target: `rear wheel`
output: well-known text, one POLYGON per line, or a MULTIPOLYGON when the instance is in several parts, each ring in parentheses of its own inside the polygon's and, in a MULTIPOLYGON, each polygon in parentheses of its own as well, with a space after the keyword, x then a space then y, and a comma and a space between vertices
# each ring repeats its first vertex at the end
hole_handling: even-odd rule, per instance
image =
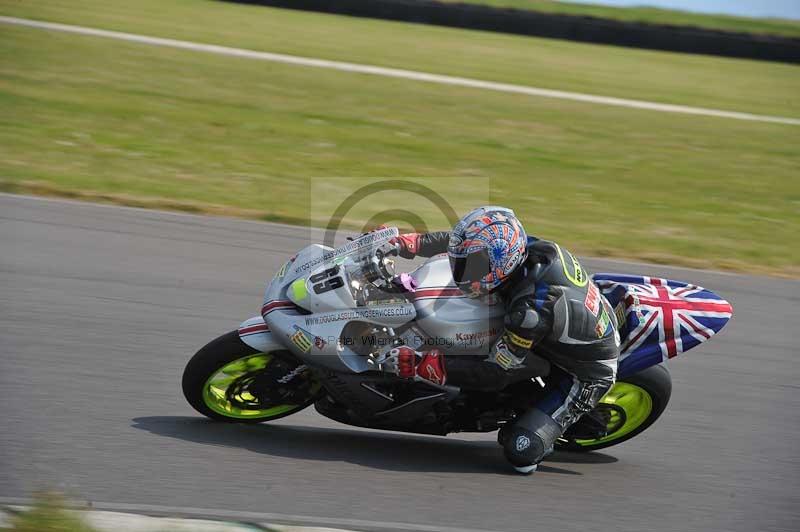
POLYGON ((194 409, 212 419, 233 422, 253 423, 273 420, 293 414, 312 404, 319 394, 321 387, 310 371, 287 351, 259 352, 241 341, 237 331, 232 331, 212 341, 197 352, 184 369, 182 384, 184 396, 194 409))
POLYGON ((616 445, 630 439, 644 431, 656 421, 665 410, 671 394, 671 379, 668 369, 662 365, 656 365, 619 380, 603 398, 594 410, 586 414, 574 425, 568 429, 556 445, 560 449, 576 451, 588 451, 601 449, 616 445))

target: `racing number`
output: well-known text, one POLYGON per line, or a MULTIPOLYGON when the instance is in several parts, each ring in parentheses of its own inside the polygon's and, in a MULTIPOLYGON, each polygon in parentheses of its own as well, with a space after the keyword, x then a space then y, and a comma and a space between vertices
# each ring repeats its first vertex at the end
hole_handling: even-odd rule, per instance
POLYGON ((310 277, 310 281, 314 283, 313 288, 315 294, 321 294, 342 287, 344 284, 343 279, 337 275, 341 269, 337 265, 320 273, 314 275, 310 277))

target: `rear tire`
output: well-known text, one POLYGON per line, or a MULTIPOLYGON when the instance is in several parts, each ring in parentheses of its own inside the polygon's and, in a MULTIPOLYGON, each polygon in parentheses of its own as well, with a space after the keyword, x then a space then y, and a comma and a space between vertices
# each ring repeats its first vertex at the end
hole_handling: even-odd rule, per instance
POLYGON ((672 385, 670 373, 666 367, 661 364, 644 369, 633 375, 620 379, 601 401, 597 408, 602 408, 602 404, 609 404, 624 411, 631 424, 626 423, 604 437, 592 440, 569 438, 569 428, 563 437, 556 445, 557 449, 581 452, 586 452, 610 447, 631 439, 650 427, 664 412, 671 396, 672 385))
POLYGON ((274 387, 278 392, 285 387, 273 379, 266 387, 263 382, 266 371, 276 371, 282 376, 301 365, 288 351, 276 351, 269 353, 261 353, 243 342, 236 331, 232 331, 211 341, 197 352, 188 363, 183 373, 182 387, 185 398, 196 411, 214 420, 238 423, 256 423, 282 418, 300 411, 310 405, 316 400, 320 388, 308 371, 294 377, 293 382, 299 379, 305 379, 308 393, 296 392, 283 403, 279 401, 267 402, 262 401, 248 390, 247 385, 260 377, 258 387, 265 388, 274 387))

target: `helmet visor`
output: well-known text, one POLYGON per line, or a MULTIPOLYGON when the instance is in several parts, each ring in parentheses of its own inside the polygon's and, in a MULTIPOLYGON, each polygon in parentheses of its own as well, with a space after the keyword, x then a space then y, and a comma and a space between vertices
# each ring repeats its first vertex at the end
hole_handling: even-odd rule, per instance
POLYGON ((492 269, 489 254, 485 248, 470 254, 465 257, 457 258, 450 257, 450 262, 454 280, 458 284, 469 283, 480 280, 490 273, 492 269))

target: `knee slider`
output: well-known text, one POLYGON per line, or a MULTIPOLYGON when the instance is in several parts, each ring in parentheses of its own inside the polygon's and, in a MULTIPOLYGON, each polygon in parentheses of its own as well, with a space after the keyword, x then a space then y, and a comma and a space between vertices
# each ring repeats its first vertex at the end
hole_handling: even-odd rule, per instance
POLYGON ((519 467, 539 463, 545 455, 546 451, 553 445, 562 432, 561 426, 549 416, 536 409, 532 409, 522 415, 510 430, 504 442, 504 453, 508 461, 519 467))

